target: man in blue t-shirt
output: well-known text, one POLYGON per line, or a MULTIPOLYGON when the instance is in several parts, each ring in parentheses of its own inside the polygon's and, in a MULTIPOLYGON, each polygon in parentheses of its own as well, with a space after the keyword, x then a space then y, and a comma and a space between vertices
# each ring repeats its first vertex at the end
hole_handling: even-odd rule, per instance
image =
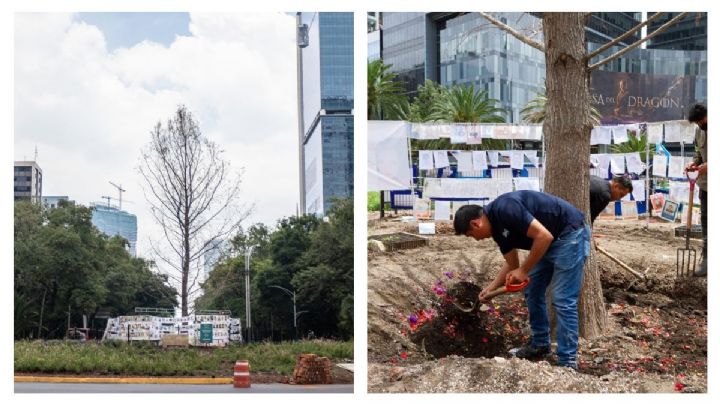
POLYGON ((589 252, 590 228, 585 222, 583 213, 567 202, 555 196, 535 191, 517 191, 503 194, 486 206, 468 205, 461 207, 455 215, 454 226, 456 234, 472 237, 478 240, 490 237, 497 243, 506 261, 495 279, 478 296, 483 302, 487 293, 504 285, 507 279, 511 284, 531 280, 524 290, 532 334, 531 343, 516 350, 515 356, 522 358, 541 358, 550 354, 550 329, 545 296, 547 287, 551 286, 557 324, 557 353, 559 365, 577 369, 578 320, 577 307, 582 280, 584 263, 589 252), (521 265, 517 249, 529 250, 529 254, 521 265))

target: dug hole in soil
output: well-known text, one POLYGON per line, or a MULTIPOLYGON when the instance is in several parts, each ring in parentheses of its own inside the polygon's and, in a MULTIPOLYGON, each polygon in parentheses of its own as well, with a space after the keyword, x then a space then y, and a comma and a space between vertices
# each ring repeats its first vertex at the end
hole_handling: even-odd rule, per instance
MULTIPOLYGON (((429 246, 392 252, 369 251, 368 262, 368 387, 371 392, 707 392, 707 287, 705 278, 676 278, 676 249, 684 247, 684 240, 673 236, 673 225, 652 222, 648 230, 644 221, 597 220, 594 231, 601 246, 636 270, 647 274, 647 281, 640 281, 601 254, 594 253, 601 272, 604 295, 608 314, 608 326, 601 337, 589 341, 581 338, 578 351, 579 373, 553 366, 554 358, 538 362, 511 358, 508 351, 527 342, 530 334, 524 301, 520 293, 499 296, 483 308, 478 305, 468 312, 458 309, 471 307, 481 288, 493 279, 504 260, 492 240, 477 241, 453 235, 451 222, 439 222, 437 235, 429 236, 429 246)), ((396 218, 377 219, 370 216, 369 235, 399 232, 417 233, 416 224, 402 223, 396 218)), ((692 240, 693 246, 700 251, 700 242, 692 240)))

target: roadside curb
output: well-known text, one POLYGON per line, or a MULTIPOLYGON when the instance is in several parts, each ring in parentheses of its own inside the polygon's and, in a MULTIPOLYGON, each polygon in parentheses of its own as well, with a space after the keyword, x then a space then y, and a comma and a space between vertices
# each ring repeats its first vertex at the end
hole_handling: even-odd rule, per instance
POLYGON ((121 384, 159 384, 210 385, 216 385, 233 384, 233 378, 186 378, 164 377, 67 377, 45 376, 14 376, 14 382, 43 383, 98 383, 121 384))

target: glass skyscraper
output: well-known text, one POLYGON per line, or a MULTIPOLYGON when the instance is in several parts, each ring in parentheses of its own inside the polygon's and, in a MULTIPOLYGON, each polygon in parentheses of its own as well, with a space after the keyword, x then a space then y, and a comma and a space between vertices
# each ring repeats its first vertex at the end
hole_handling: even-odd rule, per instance
POLYGON ((92 224, 96 227, 103 233, 110 237, 119 236, 128 241, 128 250, 132 256, 136 256, 137 230, 137 220, 136 216, 125 211, 121 211, 114 207, 100 204, 96 204, 92 206, 92 224))
POLYGON ((353 28, 353 13, 323 13, 300 13, 301 29, 308 35, 298 37, 302 55, 302 111, 301 115, 303 132, 304 180, 305 213, 324 216, 332 205, 332 198, 353 198, 353 141, 354 135, 353 112, 354 101, 353 28))
MULTIPOLYGON (((405 82, 408 96, 417 95, 417 86, 428 79, 446 86, 472 84, 478 90, 486 90, 490 98, 499 100, 498 106, 506 111, 506 122, 519 123, 521 109, 539 93, 545 90, 545 58, 544 54, 494 26, 477 13, 381 13, 381 55, 385 63, 393 65, 390 70, 399 74, 398 80, 405 82)), ((688 100, 701 102, 707 100, 707 52, 695 50, 642 49, 636 48, 617 59, 599 68, 602 72, 635 73, 657 75, 688 76, 694 83, 693 94, 687 95, 688 100)), ((639 23, 641 19, 640 13, 593 13, 588 19, 586 27, 587 46, 590 51, 596 49, 601 45, 593 41, 604 43, 620 35, 639 23)), ((542 23, 538 13, 492 13, 495 18, 542 43, 542 23)), ((639 39, 639 34, 625 39, 627 44, 639 39)), ((602 53, 608 56, 621 48, 615 47, 602 53)))

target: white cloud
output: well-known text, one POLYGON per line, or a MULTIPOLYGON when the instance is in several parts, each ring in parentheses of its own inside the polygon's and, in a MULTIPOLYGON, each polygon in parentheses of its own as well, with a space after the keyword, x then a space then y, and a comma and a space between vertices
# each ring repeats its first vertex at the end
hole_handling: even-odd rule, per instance
POLYGON ((205 134, 221 145, 234 168, 246 168, 242 190, 245 201, 257 204, 251 220, 272 224, 281 217, 294 214, 298 195, 294 18, 284 14, 227 14, 191 14, 190 36, 179 36, 169 47, 146 41, 129 48, 108 52, 101 30, 66 14, 17 14, 15 36, 15 159, 31 158, 36 145, 39 151, 39 163, 44 172, 44 195, 68 195, 82 204, 100 200, 102 195, 117 196, 108 181, 120 183, 128 190, 122 197, 133 202, 123 206, 138 216, 138 250, 141 255, 149 253, 148 237, 159 238, 159 231, 152 222, 136 170, 140 149, 148 142, 148 133, 158 120, 167 121, 179 103, 185 104, 194 114, 205 134))

